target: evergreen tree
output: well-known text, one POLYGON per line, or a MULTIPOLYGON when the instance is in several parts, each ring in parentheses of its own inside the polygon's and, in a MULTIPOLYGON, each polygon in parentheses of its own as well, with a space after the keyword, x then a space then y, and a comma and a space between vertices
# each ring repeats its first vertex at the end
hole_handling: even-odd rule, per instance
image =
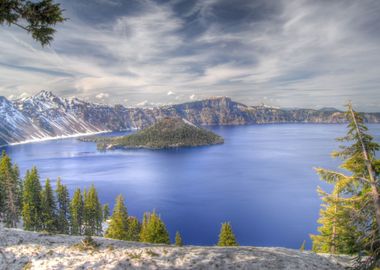
POLYGON ((108 221, 106 220, 110 217, 110 213, 109 204, 107 203, 103 205, 103 221, 108 221))
POLYGON ((97 192, 94 186, 92 185, 88 191, 85 191, 84 202, 84 224, 85 234, 88 235, 101 235, 102 231, 102 209, 101 205, 99 201, 97 192))
POLYGON ((238 246, 235 236, 232 230, 230 223, 225 222, 227 223, 222 223, 221 230, 219 236, 218 246, 238 246))
POLYGON ((125 240, 132 241, 138 241, 140 240, 141 224, 137 218, 135 217, 129 216, 128 219, 128 226, 127 239, 125 240))
POLYGON ((120 194, 116 199, 116 203, 114 207, 113 212, 110 223, 105 235, 106 237, 111 238, 123 240, 128 240, 128 218, 127 209, 125 206, 124 202, 124 198, 120 194))
POLYGON ((16 227, 19 218, 20 208, 21 207, 19 199, 20 198, 19 191, 19 182, 18 171, 12 167, 11 159, 6 155, 4 150, 0 162, 0 221, 3 220, 8 227, 16 227))
POLYGON ((153 213, 145 213, 144 215, 143 222, 140 235, 140 242, 157 243, 170 244, 169 234, 164 223, 158 215, 157 215, 154 210, 153 213))
POLYGON ((69 217, 70 211, 69 207, 70 203, 69 193, 67 188, 64 184, 63 186, 60 179, 58 177, 56 186, 57 202, 58 207, 57 208, 57 232, 63 234, 69 234, 69 217))
POLYGON ((45 185, 44 189, 42 193, 41 199, 42 217, 41 215, 42 225, 42 229, 47 231, 50 232, 55 232, 57 228, 56 204, 52 188, 50 184, 50 180, 48 178, 45 183, 45 185))
POLYGON ((379 166, 379 162, 376 158, 376 153, 380 148, 379 144, 373 142, 373 137, 369 135, 362 116, 353 110, 350 103, 346 115, 349 122, 347 135, 339 140, 353 143, 350 145, 345 144, 341 146, 341 150, 333 153, 333 156, 341 158, 344 161, 340 167, 345 170, 351 173, 348 175, 335 171, 318 168, 317 171, 321 178, 327 182, 334 185, 333 194, 328 194, 324 197, 329 201, 329 206, 333 206, 337 208, 332 210, 327 206, 325 211, 321 213, 322 225, 320 231, 322 237, 312 239, 317 241, 313 246, 329 246, 331 241, 335 249, 344 243, 339 235, 342 228, 342 231, 351 230, 351 234, 355 235, 355 247, 361 251, 360 255, 365 254, 366 258, 358 258, 358 267, 365 269, 370 269, 375 266, 380 257, 380 225, 379 166))
POLYGON ((349 205, 340 199, 338 193, 337 195, 335 189, 332 194, 325 193, 321 188, 318 188, 318 192, 321 197, 323 202, 322 207, 323 207, 320 211, 320 217, 318 221, 321 225, 318 229, 320 234, 310 236, 313 242, 312 248, 313 252, 339 254, 352 254, 359 251, 356 242, 360 234, 350 220, 350 214, 349 205))
POLYGON ((177 246, 181 246, 179 247, 183 246, 183 243, 182 238, 179 232, 177 230, 175 237, 175 245, 177 246))
POLYGON ((78 187, 74 193, 70 205, 70 214, 71 220, 70 218, 71 224, 71 234, 76 235, 80 235, 83 233, 82 230, 83 221, 84 209, 84 205, 83 198, 81 192, 81 191, 78 187))
POLYGON ((19 212, 18 215, 21 215, 21 213, 23 201, 22 197, 23 193, 23 181, 20 176, 20 173, 19 168, 16 163, 13 166, 13 170, 14 176, 16 180, 17 184, 17 192, 18 198, 17 196, 19 212))
POLYGON ((41 230, 42 226, 41 221, 42 212, 41 203, 41 186, 37 169, 34 166, 31 171, 27 171, 25 178, 23 192, 23 204, 22 213, 24 228, 26 230, 32 230, 36 231, 41 230))
POLYGON ((33 38, 44 46, 49 44, 53 38, 55 31, 54 27, 57 23, 61 23, 65 20, 62 14, 63 10, 60 8, 60 4, 56 4, 51 0, 30 1, 20 0, 2 0, 0 3, 0 24, 4 25, 14 25, 25 30, 32 35, 33 38))

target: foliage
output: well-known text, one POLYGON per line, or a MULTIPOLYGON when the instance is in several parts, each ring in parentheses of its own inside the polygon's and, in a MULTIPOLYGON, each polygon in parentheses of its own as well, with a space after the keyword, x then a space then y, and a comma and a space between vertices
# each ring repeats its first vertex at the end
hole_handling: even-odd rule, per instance
POLYGON ((90 140, 98 142, 98 149, 105 149, 112 144, 113 148, 117 147, 130 148, 144 148, 159 149, 163 148, 186 147, 217 144, 223 143, 223 138, 208 130, 185 123, 182 119, 174 118, 165 118, 160 120, 155 124, 134 134, 122 137, 107 138, 107 137, 92 138, 90 140))
POLYGON ((158 215, 157 215, 154 210, 152 214, 148 212, 144 214, 141 231, 140 234, 140 241, 142 242, 155 243, 170 244, 169 234, 164 223, 158 215))
POLYGON ((107 221, 110 216, 110 211, 109 204, 107 203, 103 205, 103 221, 107 221))
POLYGON ((71 234, 76 235, 80 235, 83 233, 82 230, 83 220, 84 210, 84 206, 83 197, 81 193, 81 192, 80 188, 76 189, 73 195, 73 197, 70 204, 70 208, 71 234))
POLYGON ((140 240, 141 224, 137 218, 135 217, 129 216, 128 219, 128 225, 127 240, 132 241, 138 241, 140 240))
POLYGON ((116 199, 116 203, 113 212, 110 223, 105 235, 106 237, 111 238, 123 240, 127 240, 128 238, 128 217, 127 210, 124 203, 124 198, 120 194, 116 199))
POLYGON ((341 158, 343 161, 341 168, 350 173, 349 175, 340 172, 318 168, 317 171, 321 178, 334 186, 331 195, 319 189, 319 192, 322 196, 324 203, 319 222, 321 223, 320 231, 320 235, 316 236, 312 236, 313 242, 313 249, 320 252, 345 253, 352 253, 360 250, 358 260, 358 268, 367 269, 372 269, 376 264, 380 257, 380 207, 379 184, 379 162, 376 158, 376 151, 380 150, 380 145, 372 141, 373 137, 368 134, 368 130, 361 115, 355 112, 349 103, 346 115, 349 122, 347 135, 337 140, 347 143, 340 147, 340 151, 334 152, 332 156, 341 158), (361 256, 365 254, 365 258, 361 256))
POLYGON ((84 233, 87 235, 101 235, 102 231, 102 208, 98 198, 98 194, 93 184, 89 190, 84 192, 84 212, 83 216, 84 218, 83 222, 84 228, 84 233))
POLYGON ((7 227, 16 227, 19 217, 21 206, 21 188, 19 176, 19 172, 17 166, 13 166, 10 158, 6 155, 5 151, 3 151, 0 162, 0 221, 4 221, 7 227))
POLYGON ((58 207, 57 211, 58 211, 58 221, 57 229, 58 233, 67 234, 69 233, 69 227, 70 201, 68 190, 66 186, 62 184, 60 179, 58 178, 56 186, 57 201, 58 207))
POLYGON ((0 0, 0 24, 5 25, 15 25, 25 30, 32 35, 33 38, 43 46, 48 45, 53 40, 53 36, 56 30, 53 27, 58 23, 62 23, 65 19, 63 16, 63 11, 60 6, 60 4, 56 4, 51 0, 29 1, 31 0, 0 0))
POLYGON ((41 221, 42 212, 41 201, 41 190, 42 190, 38 173, 36 167, 33 167, 31 171, 27 171, 25 178, 23 192, 23 204, 22 213, 24 228, 26 230, 32 230, 36 231, 41 230, 42 226, 41 221))
POLYGON ((52 188, 50 184, 50 180, 48 178, 45 182, 45 186, 42 192, 41 199, 42 214, 41 218, 42 224, 42 229, 48 232, 55 232, 57 229, 57 222, 56 210, 57 212, 56 204, 52 188))
POLYGON ((179 232, 177 230, 175 237, 175 245, 180 247, 184 245, 183 244, 182 238, 179 232))
POLYGON ((219 236, 218 246, 238 246, 239 244, 237 243, 236 238, 233 232, 232 227, 230 224, 231 223, 225 222, 227 223, 222 223, 222 224, 219 236))

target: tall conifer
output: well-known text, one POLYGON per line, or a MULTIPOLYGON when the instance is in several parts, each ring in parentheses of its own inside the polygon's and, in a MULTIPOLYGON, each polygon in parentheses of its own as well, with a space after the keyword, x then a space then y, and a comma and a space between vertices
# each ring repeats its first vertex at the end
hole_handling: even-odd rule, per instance
POLYGON ((58 222, 57 229, 58 233, 67 234, 69 234, 69 220, 70 208, 69 210, 70 200, 68 190, 66 186, 62 184, 60 178, 59 179, 58 177, 56 186, 57 202, 57 206, 58 216, 57 218, 58 222))
POLYGON ((102 231, 102 208, 98 198, 98 194, 93 184, 88 191, 85 191, 84 204, 84 224, 85 234, 88 235, 101 235, 102 231))
POLYGON ((12 165, 11 159, 6 154, 4 150, 0 162, 0 211, 0 220, 2 219, 8 227, 15 227, 18 221, 20 210, 20 204, 19 197, 20 199, 19 190, 19 181, 18 172, 12 165))
POLYGON ((50 180, 48 178, 45 182, 45 186, 42 193, 41 200, 42 214, 41 218, 42 222, 42 229, 47 231, 50 232, 55 232, 57 229, 57 219, 56 210, 57 212, 56 204, 52 188, 50 184, 50 180))
POLYGON ((111 218, 110 223, 105 235, 106 237, 111 238, 123 240, 128 240, 128 218, 127 209, 125 206, 124 202, 124 198, 120 194, 116 199, 116 201, 111 218))
POLYGON ((42 226, 41 221, 42 212, 41 203, 41 190, 42 190, 37 169, 34 166, 31 171, 27 171, 24 183, 23 194, 23 204, 22 213, 24 228, 26 230, 32 230, 36 231, 41 230, 42 226))
POLYGON ((343 243, 342 238, 338 236, 340 227, 344 228, 343 233, 348 228, 356 237, 355 245, 360 252, 360 255, 365 254, 366 258, 358 258, 358 267, 365 269, 370 269, 376 265, 380 258, 380 192, 379 175, 380 173, 379 162, 376 158, 376 151, 380 150, 380 145, 372 141, 373 137, 369 135, 362 116, 353 110, 350 103, 346 115, 349 122, 347 135, 338 140, 351 143, 351 145, 346 144, 341 146, 341 150, 333 153, 333 156, 341 158, 344 161, 340 167, 345 170, 350 172, 349 176, 340 172, 319 168, 317 168, 317 172, 323 180, 334 185, 332 194, 326 194, 325 198, 330 201, 337 201, 333 203, 338 207, 335 215, 333 215, 328 207, 325 207, 326 211, 321 213, 322 225, 320 230, 322 237, 314 237, 314 246, 323 244, 331 245, 327 242, 333 239, 332 243, 335 249, 343 243), (336 229, 333 231, 327 227, 329 226, 336 229), (340 224, 347 224, 340 226, 340 224))
POLYGON ((80 235, 83 233, 82 228, 83 224, 84 206, 83 198, 81 192, 80 188, 76 189, 73 195, 73 197, 70 204, 70 214, 71 220, 70 218, 71 224, 71 234, 76 235, 80 235))

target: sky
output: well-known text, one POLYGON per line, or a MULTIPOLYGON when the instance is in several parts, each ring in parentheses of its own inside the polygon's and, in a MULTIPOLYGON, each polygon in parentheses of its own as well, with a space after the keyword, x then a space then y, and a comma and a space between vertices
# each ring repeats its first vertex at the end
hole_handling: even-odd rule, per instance
POLYGON ((213 96, 228 96, 237 101, 249 105, 267 104, 272 106, 313 108, 332 107, 341 109, 350 99, 359 111, 380 111, 380 0, 370 0, 189 0, 61 0, 60 3, 68 20, 63 25, 58 25, 54 40, 50 46, 43 48, 24 31, 16 27, 0 26, 0 95, 13 99, 32 95, 42 90, 49 90, 63 97, 77 97, 94 102, 130 106, 147 106, 178 103, 207 98, 213 96))

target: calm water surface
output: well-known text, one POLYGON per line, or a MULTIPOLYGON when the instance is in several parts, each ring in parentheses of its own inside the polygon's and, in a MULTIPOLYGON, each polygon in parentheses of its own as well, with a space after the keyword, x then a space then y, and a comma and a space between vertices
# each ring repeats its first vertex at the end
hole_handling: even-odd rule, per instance
MULTIPOLYGON (((338 147, 334 139, 345 134, 345 125, 297 124, 279 124, 230 127, 214 127, 210 129, 224 137, 226 144, 216 146, 159 151, 143 150, 98 152, 94 143, 78 141, 74 139, 58 140, 4 147, 21 169, 22 174, 34 165, 38 167, 42 179, 48 177, 54 179, 60 176, 72 193, 76 187, 84 188, 94 183, 98 190, 102 203, 109 203, 113 206, 114 198, 119 194, 123 194, 126 199, 129 214, 141 217, 144 211, 155 209, 159 212, 166 223, 173 239, 176 230, 180 231, 186 244, 212 245, 216 243, 221 222, 230 220, 240 245, 299 247, 305 239, 310 247, 309 234, 316 232, 320 201, 316 193, 317 185, 329 189, 318 177, 313 170, 314 165, 334 169, 340 162, 330 158, 330 152, 338 147)), ((370 125, 370 131, 380 142, 380 125, 370 125)))

